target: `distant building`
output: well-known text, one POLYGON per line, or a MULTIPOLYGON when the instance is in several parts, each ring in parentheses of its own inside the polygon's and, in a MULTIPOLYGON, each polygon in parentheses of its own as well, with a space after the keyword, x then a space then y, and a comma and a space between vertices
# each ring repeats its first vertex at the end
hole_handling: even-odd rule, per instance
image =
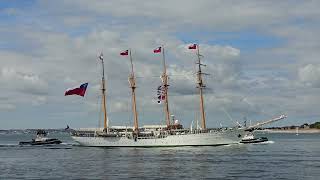
POLYGON ((307 129, 311 128, 310 127, 308 123, 306 123, 302 125, 301 124, 300 128, 307 129))

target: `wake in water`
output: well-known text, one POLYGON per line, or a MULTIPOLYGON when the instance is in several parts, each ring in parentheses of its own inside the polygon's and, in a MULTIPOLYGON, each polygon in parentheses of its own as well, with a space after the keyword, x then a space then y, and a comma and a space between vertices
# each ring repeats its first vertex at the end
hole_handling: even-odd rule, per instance
POLYGON ((265 142, 260 143, 262 144, 272 144, 276 142, 273 141, 267 141, 265 142))
POLYGON ((20 146, 18 144, 0 144, 0 147, 11 147, 20 146))
POLYGON ((253 143, 251 144, 256 145, 270 144, 273 144, 275 142, 273 141, 264 141, 266 142, 253 143))
POLYGON ((10 144, 0 144, 0 147, 54 147, 58 148, 60 147, 62 148, 69 147, 77 145, 76 143, 68 143, 54 144, 38 145, 29 145, 31 144, 25 145, 14 144, 8 143, 10 144))
MULTIPOLYGON (((264 142, 250 143, 240 143, 240 142, 236 145, 256 145, 269 144, 273 144, 276 142, 272 141, 264 141, 264 142)), ((224 145, 227 146, 232 146, 230 145, 224 145)))

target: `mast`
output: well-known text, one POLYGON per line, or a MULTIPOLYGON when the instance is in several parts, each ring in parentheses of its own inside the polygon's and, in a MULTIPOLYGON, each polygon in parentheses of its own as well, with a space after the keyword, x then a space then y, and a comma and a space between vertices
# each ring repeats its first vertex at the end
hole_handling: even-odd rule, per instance
POLYGON ((130 62, 131 66, 131 72, 129 76, 129 83, 132 90, 132 107, 134 115, 134 128, 133 130, 137 135, 138 131, 138 119, 136 105, 136 98, 135 93, 136 85, 134 71, 133 64, 132 60, 131 49, 129 49, 130 62))
POLYGON ((106 106, 106 95, 105 80, 104 63, 103 54, 101 53, 99 57, 100 61, 101 59, 102 69, 102 96, 103 100, 102 98, 103 103, 102 106, 103 104, 104 120, 104 132, 105 130, 108 134, 109 131, 107 115, 106 106))
POLYGON ((206 120, 204 108, 203 90, 205 87, 204 82, 203 84, 202 73, 201 66, 206 66, 203 64, 201 64, 201 56, 199 52, 199 46, 198 44, 196 45, 197 51, 197 57, 198 59, 196 64, 198 65, 197 78, 197 84, 198 84, 197 88, 199 89, 200 105, 200 110, 201 114, 202 124, 201 123, 202 130, 205 130, 206 128, 206 120))
POLYGON ((163 67, 163 74, 161 76, 162 82, 163 84, 165 97, 164 110, 166 117, 166 122, 168 129, 170 126, 170 115, 168 99, 168 76, 166 72, 166 68, 165 55, 165 50, 163 45, 162 48, 162 55, 163 59, 162 57, 163 67))

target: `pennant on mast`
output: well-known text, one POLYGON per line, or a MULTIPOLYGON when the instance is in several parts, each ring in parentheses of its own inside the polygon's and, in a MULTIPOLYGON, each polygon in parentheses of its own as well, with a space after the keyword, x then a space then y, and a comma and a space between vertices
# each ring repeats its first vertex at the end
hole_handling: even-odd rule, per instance
POLYGON ((125 56, 129 55, 129 50, 125 50, 125 51, 120 52, 120 55, 125 56))
POLYGON ((152 51, 155 53, 161 53, 161 47, 159 47, 155 49, 152 51))
POLYGON ((158 85, 157 92, 157 96, 158 100, 157 103, 160 104, 166 99, 165 92, 165 87, 161 85, 159 87, 158 85))
POLYGON ((193 45, 189 45, 188 48, 189 49, 197 49, 197 44, 191 44, 193 45))

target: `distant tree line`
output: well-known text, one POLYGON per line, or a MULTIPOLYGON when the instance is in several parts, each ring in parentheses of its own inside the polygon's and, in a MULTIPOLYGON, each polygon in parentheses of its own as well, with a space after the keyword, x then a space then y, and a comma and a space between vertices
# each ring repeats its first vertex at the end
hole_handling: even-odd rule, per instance
POLYGON ((316 122, 312 124, 311 123, 309 127, 312 128, 320 129, 320 122, 316 122))

